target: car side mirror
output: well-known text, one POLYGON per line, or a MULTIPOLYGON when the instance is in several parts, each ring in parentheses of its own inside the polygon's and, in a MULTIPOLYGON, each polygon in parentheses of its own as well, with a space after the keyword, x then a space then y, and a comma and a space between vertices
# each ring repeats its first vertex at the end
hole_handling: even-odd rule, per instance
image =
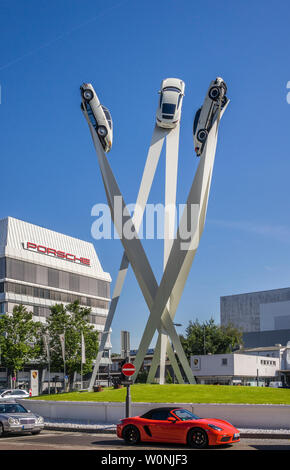
POLYGON ((166 420, 173 423, 174 423, 178 420, 177 419, 173 417, 170 417, 166 420))

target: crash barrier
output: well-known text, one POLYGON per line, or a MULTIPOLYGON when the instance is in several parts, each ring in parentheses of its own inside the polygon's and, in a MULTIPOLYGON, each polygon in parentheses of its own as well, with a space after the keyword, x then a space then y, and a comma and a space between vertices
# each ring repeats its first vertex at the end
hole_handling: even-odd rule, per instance
MULTIPOLYGON (((132 412, 132 416, 138 416, 153 408, 170 406, 183 407, 191 411, 199 417, 223 419, 230 422, 236 427, 254 429, 254 428, 267 429, 290 429, 290 405, 238 404, 221 404, 157 403, 132 403, 131 408, 132 412)), ((25 407, 49 420, 53 420, 61 422, 77 422, 85 424, 115 424, 121 419, 125 417, 125 403, 101 402, 80 402, 33 400, 25 399, 27 400, 16 400, 22 403, 25 407)))

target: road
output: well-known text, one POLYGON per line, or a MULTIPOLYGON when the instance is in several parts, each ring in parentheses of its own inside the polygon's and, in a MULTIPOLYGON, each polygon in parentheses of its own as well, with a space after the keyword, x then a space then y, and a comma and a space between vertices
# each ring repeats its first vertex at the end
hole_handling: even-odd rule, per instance
MULTIPOLYGON (((158 444, 141 444, 134 447, 125 445, 123 441, 119 439, 114 435, 106 434, 95 434, 79 432, 73 432, 51 431, 47 430, 36 436, 28 435, 7 435, 0 438, 0 450, 83 450, 110 450, 114 451, 137 450, 160 450, 170 454, 170 451, 186 451, 190 450, 194 451, 194 449, 189 449, 185 446, 181 446, 158 444)), ((227 445, 213 448, 218 451, 255 450, 270 450, 279 451, 283 450, 290 451, 290 439, 252 439, 244 438, 233 446, 227 445)), ((212 448, 207 449, 210 452, 212 448)))

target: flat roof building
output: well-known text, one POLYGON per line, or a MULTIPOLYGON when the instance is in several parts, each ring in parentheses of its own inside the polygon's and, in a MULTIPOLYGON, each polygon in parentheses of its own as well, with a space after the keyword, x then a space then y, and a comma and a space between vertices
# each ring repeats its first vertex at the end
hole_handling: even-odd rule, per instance
POLYGON ((243 333, 244 347, 256 347, 273 346, 278 343, 280 343, 285 346, 290 339, 290 287, 264 291, 225 296, 220 298, 220 315, 221 325, 226 325, 230 323, 242 329, 243 333))
MULTIPOLYGON (((0 314, 12 313, 14 305, 23 304, 32 313, 35 320, 45 322, 50 313, 50 307, 57 303, 67 304, 78 300, 81 306, 92 308, 89 321, 100 334, 99 339, 104 329, 109 307, 111 275, 104 271, 92 243, 87 242, 35 225, 14 218, 8 217, 0 221, 0 314)), ((109 336, 102 363, 107 364, 109 360, 111 345, 109 336)))

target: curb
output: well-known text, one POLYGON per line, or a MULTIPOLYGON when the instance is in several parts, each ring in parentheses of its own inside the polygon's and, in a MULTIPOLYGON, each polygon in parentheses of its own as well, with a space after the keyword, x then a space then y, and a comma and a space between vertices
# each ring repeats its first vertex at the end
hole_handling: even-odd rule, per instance
MULTIPOLYGON (((84 428, 72 427, 64 425, 54 425, 51 423, 45 424, 44 429, 49 430, 67 432, 77 432, 99 434, 107 434, 116 435, 116 430, 114 429, 101 428, 89 427, 84 428)), ((290 439, 290 435, 289 431, 284 433, 283 431, 262 431, 252 430, 254 431, 241 432, 240 435, 241 438, 258 439, 290 439)))

